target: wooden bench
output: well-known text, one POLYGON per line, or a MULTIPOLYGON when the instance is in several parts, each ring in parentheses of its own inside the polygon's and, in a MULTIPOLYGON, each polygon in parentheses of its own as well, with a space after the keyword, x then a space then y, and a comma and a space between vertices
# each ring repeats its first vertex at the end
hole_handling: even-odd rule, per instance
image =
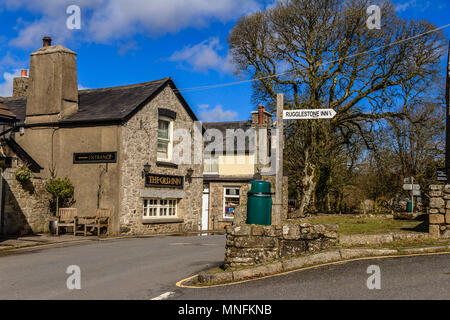
POLYGON ((57 215, 57 222, 56 235, 59 235, 59 231, 61 227, 73 227, 74 233, 75 236, 77 232, 77 221, 78 217, 77 208, 59 208, 57 215))
POLYGON ((96 211, 95 217, 94 217, 85 223, 84 224, 84 234, 86 237, 87 233, 87 228, 91 227, 92 228, 97 228, 97 236, 101 236, 100 235, 101 228, 105 227, 108 231, 109 227, 110 217, 110 209, 104 208, 97 208, 96 211))

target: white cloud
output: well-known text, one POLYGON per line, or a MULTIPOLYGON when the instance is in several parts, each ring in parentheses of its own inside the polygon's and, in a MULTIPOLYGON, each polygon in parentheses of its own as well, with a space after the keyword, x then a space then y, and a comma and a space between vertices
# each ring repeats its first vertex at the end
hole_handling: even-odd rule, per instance
POLYGON ((49 35, 60 43, 70 39, 79 34, 81 41, 105 43, 120 39, 122 41, 137 34, 155 37, 170 33, 174 33, 189 27, 200 28, 209 26, 211 22, 218 21, 224 23, 238 18, 243 15, 263 8, 266 0, 191 0, 187 1, 177 0, 152 0, 148 1, 136 0, 43 0, 39 1, 19 0, 5 0, 0 6, 10 10, 24 9, 39 15, 39 19, 26 23, 18 20, 18 25, 20 29, 18 37, 12 40, 12 44, 19 47, 36 47, 43 35, 49 35), (67 30, 66 21, 69 16, 66 12, 67 6, 75 3, 81 7, 81 30, 67 30))
POLYGON ((424 11, 431 6, 431 2, 429 1, 425 1, 421 0, 421 1, 414 0, 410 0, 403 3, 399 4, 395 6, 395 10, 398 12, 403 12, 410 9, 418 10, 420 11, 424 11))
POLYGON ((183 66, 187 65, 195 71, 205 72, 209 70, 215 70, 220 72, 229 73, 233 72, 233 66, 229 55, 222 56, 218 53, 222 48, 217 37, 205 40, 198 44, 191 46, 187 46, 180 50, 173 53, 171 57, 168 58, 169 61, 179 62, 183 66))
POLYGON ((238 114, 237 112, 230 110, 223 110, 223 106, 222 105, 218 105, 214 108, 210 109, 209 105, 204 104, 198 106, 199 111, 198 113, 201 120, 201 121, 210 122, 227 121, 234 120, 237 118, 238 114))
POLYGON ((16 69, 13 73, 5 72, 3 74, 3 80, 4 80, 0 85, 0 97, 8 97, 12 96, 13 86, 13 79, 18 76, 20 76, 20 69, 16 69))

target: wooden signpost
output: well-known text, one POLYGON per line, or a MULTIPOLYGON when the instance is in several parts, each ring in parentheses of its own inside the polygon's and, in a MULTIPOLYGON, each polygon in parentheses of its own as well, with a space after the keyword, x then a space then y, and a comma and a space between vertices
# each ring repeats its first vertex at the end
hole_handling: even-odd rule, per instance
POLYGON ((420 185, 416 184, 414 184, 415 180, 413 176, 404 179, 404 181, 403 190, 407 191, 411 191, 411 198, 412 206, 411 213, 414 213, 414 196, 420 196, 420 185))

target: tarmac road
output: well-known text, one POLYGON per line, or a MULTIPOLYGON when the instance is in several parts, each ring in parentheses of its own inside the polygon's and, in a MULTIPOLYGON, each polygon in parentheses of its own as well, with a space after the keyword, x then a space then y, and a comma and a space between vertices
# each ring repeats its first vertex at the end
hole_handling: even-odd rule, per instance
POLYGON ((174 289, 176 281, 207 268, 220 264, 224 257, 225 236, 220 235, 212 236, 176 236, 141 238, 132 238, 91 242, 79 244, 69 244, 62 247, 48 247, 23 251, 19 253, 0 257, 0 299, 151 299, 174 289), (81 275, 81 289, 68 290, 66 283, 71 274, 65 274, 69 265, 76 265, 80 267, 81 275))
POLYGON ((176 236, 141 238, 132 238, 71 244, 60 247, 46 247, 38 249, 30 249, 8 255, 0 256, 0 299, 182 299, 191 300, 284 299, 450 299, 450 254, 433 255, 380 259, 363 260, 319 267, 313 269, 297 271, 287 274, 234 285, 211 288, 193 289, 176 287, 175 283, 200 271, 220 264, 223 260, 224 254, 225 236, 220 235, 212 236, 176 236), (78 265, 81 271, 81 290, 69 290, 66 283, 70 275, 65 272, 70 265, 78 265), (369 276, 366 269, 371 265, 380 266, 381 276, 381 289, 368 290, 366 283, 369 276))
POLYGON ((319 267, 312 269, 297 271, 287 274, 229 286, 197 289, 180 288, 172 298, 177 299, 196 300, 209 299, 218 300, 223 299, 228 300, 233 299, 258 300, 262 299, 285 300, 322 299, 379 299, 384 300, 407 299, 450 299, 450 254, 417 256, 394 258, 363 260, 319 267), (368 274, 367 270, 370 265, 376 265, 380 267, 381 278, 381 289, 368 290, 367 281, 372 274, 368 274))

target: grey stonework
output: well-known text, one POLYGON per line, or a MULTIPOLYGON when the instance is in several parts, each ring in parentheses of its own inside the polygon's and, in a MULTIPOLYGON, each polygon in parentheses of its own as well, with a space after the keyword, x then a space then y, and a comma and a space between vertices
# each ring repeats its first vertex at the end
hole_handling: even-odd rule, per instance
POLYGON ((201 219, 203 185, 202 172, 202 164, 193 164, 194 152, 202 153, 203 145, 194 146, 193 139, 194 123, 170 87, 168 86, 146 106, 130 119, 122 129, 122 160, 120 164, 120 201, 119 216, 120 234, 145 234, 175 232, 198 231, 201 219), (191 183, 185 179, 184 189, 172 189, 184 192, 184 197, 179 199, 177 213, 178 218, 175 222, 153 223, 143 220, 143 201, 142 194, 144 189, 166 191, 168 188, 145 188, 145 182, 141 174, 143 167, 147 162, 152 165, 150 172, 154 173, 181 176, 186 176, 188 168, 194 169, 191 183), (174 130, 181 128, 187 129, 192 138, 191 151, 192 164, 179 164, 177 168, 162 166, 157 164, 158 107, 176 112, 176 118, 174 122, 174 130), (194 150, 195 146, 199 150, 194 150))
POLYGON ((249 266, 268 262, 274 259, 296 256, 306 252, 315 252, 333 247, 338 243, 338 225, 309 224, 307 223, 295 224, 287 224, 269 226, 247 225, 238 225, 227 227, 227 236, 225 258, 225 268, 244 266, 249 266))
POLYGON ((0 231, 4 234, 16 234, 23 233, 28 234, 45 232, 49 232, 49 221, 54 218, 49 208, 49 195, 45 189, 45 180, 38 177, 34 177, 28 182, 23 183, 18 181, 15 176, 15 173, 18 168, 17 161, 21 162, 17 158, 12 160, 12 168, 5 169, 2 174, 3 180, 4 196, 3 219, 3 230, 0 231))
POLYGON ((429 195, 435 196, 430 199, 429 220, 429 232, 431 237, 436 238, 450 238, 450 184, 445 185, 431 185, 429 190, 432 190, 429 195))

